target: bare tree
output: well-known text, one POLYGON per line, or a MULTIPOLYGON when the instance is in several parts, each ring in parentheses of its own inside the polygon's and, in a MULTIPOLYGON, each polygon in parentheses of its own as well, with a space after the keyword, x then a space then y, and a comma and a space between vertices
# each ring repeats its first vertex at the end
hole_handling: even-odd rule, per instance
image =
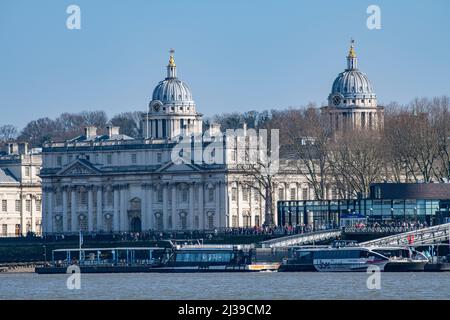
POLYGON ((18 134, 17 128, 15 126, 11 125, 4 125, 0 126, 0 143, 3 143, 7 141, 16 139, 18 134))
POLYGON ((111 119, 111 123, 116 126, 119 126, 122 133, 132 137, 136 138, 140 136, 140 127, 142 112, 126 112, 116 115, 111 119))
POLYGON ((336 183, 338 188, 344 193, 351 196, 364 197, 368 196, 370 188, 369 188, 372 183, 381 181, 383 177, 383 169, 381 140, 376 131, 362 130, 351 130, 347 132, 343 132, 335 138, 329 152, 330 159, 329 163, 332 171, 333 179, 336 183))

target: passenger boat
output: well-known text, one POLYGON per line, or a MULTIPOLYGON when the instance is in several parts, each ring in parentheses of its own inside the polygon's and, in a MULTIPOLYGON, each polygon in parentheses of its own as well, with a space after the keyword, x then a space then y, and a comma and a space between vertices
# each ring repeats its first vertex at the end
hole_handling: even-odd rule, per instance
POLYGON ((422 253, 411 247, 379 247, 372 250, 390 259, 386 265, 384 271, 387 272, 411 272, 424 271, 425 267, 429 262, 428 258, 422 253))
POLYGON ((343 241, 336 241, 330 246, 320 246, 298 247, 293 249, 292 258, 286 259, 280 268, 280 271, 313 271, 328 272, 367 271, 369 266, 377 266, 381 271, 389 261, 389 259, 375 252, 371 248, 359 247, 355 242, 343 241))
POLYGON ((151 269, 162 266, 167 259, 169 253, 166 248, 154 247, 139 247, 135 248, 129 247, 124 248, 94 248, 72 249, 57 249, 52 251, 52 260, 41 267, 36 267, 35 272, 39 274, 44 274, 67 273, 70 266, 78 267, 80 273, 118 273, 147 272, 151 269))
POLYGON ((52 251, 52 260, 47 265, 34 269, 37 274, 66 273, 70 266, 77 266, 81 273, 148 273, 152 272, 161 273, 214 272, 241 272, 276 271, 280 265, 275 263, 253 263, 251 257, 252 251, 250 246, 223 245, 219 246, 195 245, 175 246, 171 248, 148 247, 128 248, 94 248, 72 249, 58 249, 52 251))
POLYGON ((348 272, 367 271, 370 266, 374 266, 378 267, 380 271, 417 271, 422 270, 427 261, 425 256, 411 248, 395 247, 390 248, 378 247, 366 247, 358 246, 355 242, 335 241, 332 246, 328 247, 323 246, 301 247, 293 248, 291 257, 283 261, 279 271, 289 272, 296 271, 344 272, 348 272), (410 255, 406 255, 408 251, 410 255))

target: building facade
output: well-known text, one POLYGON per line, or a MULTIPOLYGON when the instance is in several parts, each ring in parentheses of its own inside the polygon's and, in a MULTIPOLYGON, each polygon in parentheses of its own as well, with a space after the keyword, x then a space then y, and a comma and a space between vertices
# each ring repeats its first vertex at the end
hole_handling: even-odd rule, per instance
MULTIPOLYGON (((87 127, 83 135, 67 141, 45 143, 43 150, 43 168, 41 174, 43 191, 44 233, 106 232, 135 232, 151 230, 171 231, 180 230, 210 230, 234 227, 246 227, 261 226, 266 223, 264 196, 258 190, 264 189, 262 185, 248 183, 248 177, 237 164, 240 160, 236 150, 238 143, 233 148, 225 147, 219 151, 222 155, 223 162, 209 163, 205 161, 188 163, 178 163, 174 159, 174 154, 185 152, 178 149, 182 137, 204 136, 202 116, 198 111, 189 86, 178 78, 172 51, 167 66, 167 77, 158 83, 153 92, 148 109, 143 115, 141 121, 141 138, 132 138, 120 133, 120 128, 109 126, 105 135, 97 135, 97 128, 87 127)), ((312 189, 304 175, 295 170, 289 170, 289 161, 280 159, 280 172, 273 180, 273 203, 282 200, 309 200, 315 198, 312 189)), ((218 126, 212 123, 207 134, 213 142, 217 136, 223 136, 218 126)), ((337 193, 327 187, 326 196, 334 199, 337 193)), ((376 101, 371 100, 367 108, 376 108, 376 101)), ((273 222, 277 221, 277 213, 274 206, 273 211, 273 222)), ((202 151, 209 146, 203 141, 201 145, 202 151)), ((188 145, 195 142, 188 140, 188 145)))
POLYGON ((286 225, 307 224, 317 226, 325 224, 331 224, 340 225, 341 218, 363 217, 370 222, 388 223, 395 222, 420 222, 432 225, 450 222, 450 183, 376 183, 371 186, 370 197, 362 199, 340 199, 316 201, 312 200, 300 201, 278 201, 278 225, 286 225))
POLYGON ((39 176, 42 163, 41 155, 39 149, 28 150, 28 145, 25 143, 10 143, 5 146, 5 150, 0 153, 0 200, 1 204, 0 213, 0 237, 26 236, 29 232, 37 235, 41 234, 42 208, 42 201, 41 180, 39 176))

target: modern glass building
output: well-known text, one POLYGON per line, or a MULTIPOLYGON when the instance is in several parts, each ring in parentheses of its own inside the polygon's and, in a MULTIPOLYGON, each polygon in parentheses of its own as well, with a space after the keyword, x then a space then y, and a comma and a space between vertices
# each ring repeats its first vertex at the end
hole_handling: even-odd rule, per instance
POLYGON ((447 222, 450 217, 450 184, 409 184, 385 183, 372 185, 370 197, 365 199, 318 200, 303 200, 279 201, 277 205, 278 225, 290 225, 307 224, 317 226, 327 224, 343 225, 344 220, 355 219, 363 219, 369 222, 393 222, 402 221, 411 222, 415 221, 424 222, 431 225, 447 222))

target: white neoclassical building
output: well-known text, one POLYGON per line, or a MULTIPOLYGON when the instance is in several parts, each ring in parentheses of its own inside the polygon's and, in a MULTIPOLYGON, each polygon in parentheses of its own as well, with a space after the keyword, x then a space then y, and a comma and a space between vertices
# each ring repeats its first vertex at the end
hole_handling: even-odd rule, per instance
MULTIPOLYGON (((119 127, 108 127, 106 135, 98 135, 95 127, 85 128, 85 134, 68 141, 46 143, 43 149, 43 168, 41 173, 43 193, 44 233, 99 232, 123 232, 147 230, 210 230, 228 227, 261 226, 264 222, 264 200, 258 193, 240 182, 243 178, 227 164, 178 164, 173 162, 171 155, 180 134, 202 134, 202 115, 197 112, 190 88, 177 77, 175 61, 172 52, 167 69, 167 77, 155 87, 148 111, 142 117, 142 137, 137 140, 122 134, 119 127)), ((290 198, 309 197, 309 189, 299 176, 286 175, 277 191, 275 200, 290 198)), ((233 157, 231 151, 224 150, 224 158, 233 157)), ((215 132, 220 129, 213 125, 210 132, 215 132)))
POLYGON ((30 232, 37 234, 41 234, 41 222, 42 218, 41 201, 41 180, 39 176, 41 165, 42 164, 40 150, 35 149, 29 150, 27 143, 9 143, 5 145, 5 150, 0 152, 0 228, 0 237, 5 237, 24 236, 30 232))
MULTIPOLYGON (((232 227, 245 227, 260 226, 265 223, 265 200, 258 191, 259 185, 249 186, 248 178, 236 164, 240 160, 235 148, 224 147, 221 151, 224 161, 219 163, 210 163, 206 161, 187 163, 177 163, 173 156, 175 149, 177 154, 181 136, 202 135, 202 114, 198 112, 190 89, 187 84, 178 78, 176 66, 172 51, 169 61, 166 78, 156 85, 147 111, 142 116, 141 137, 135 139, 120 133, 120 128, 109 126, 105 135, 97 134, 97 127, 86 127, 84 135, 62 142, 50 142, 44 145, 42 152, 43 166, 41 173, 43 193, 43 227, 45 233, 104 232, 133 232, 151 230, 211 230, 232 227)), ((312 190, 304 176, 292 170, 282 169, 275 179, 273 198, 274 205, 278 200, 308 200, 315 199, 312 190)), ((374 94, 368 92, 362 96, 368 102, 367 108, 376 111, 374 94)), ((209 131, 209 137, 221 136, 219 127, 212 124, 209 131)), ((193 155, 198 147, 194 139, 183 142, 193 146, 193 155)), ((337 194, 328 188, 326 198, 333 199, 337 194)), ((357 65, 350 53, 349 68, 357 65)), ((362 90, 371 90, 368 82, 362 90)), ((275 209, 272 221, 277 222, 275 209)))

